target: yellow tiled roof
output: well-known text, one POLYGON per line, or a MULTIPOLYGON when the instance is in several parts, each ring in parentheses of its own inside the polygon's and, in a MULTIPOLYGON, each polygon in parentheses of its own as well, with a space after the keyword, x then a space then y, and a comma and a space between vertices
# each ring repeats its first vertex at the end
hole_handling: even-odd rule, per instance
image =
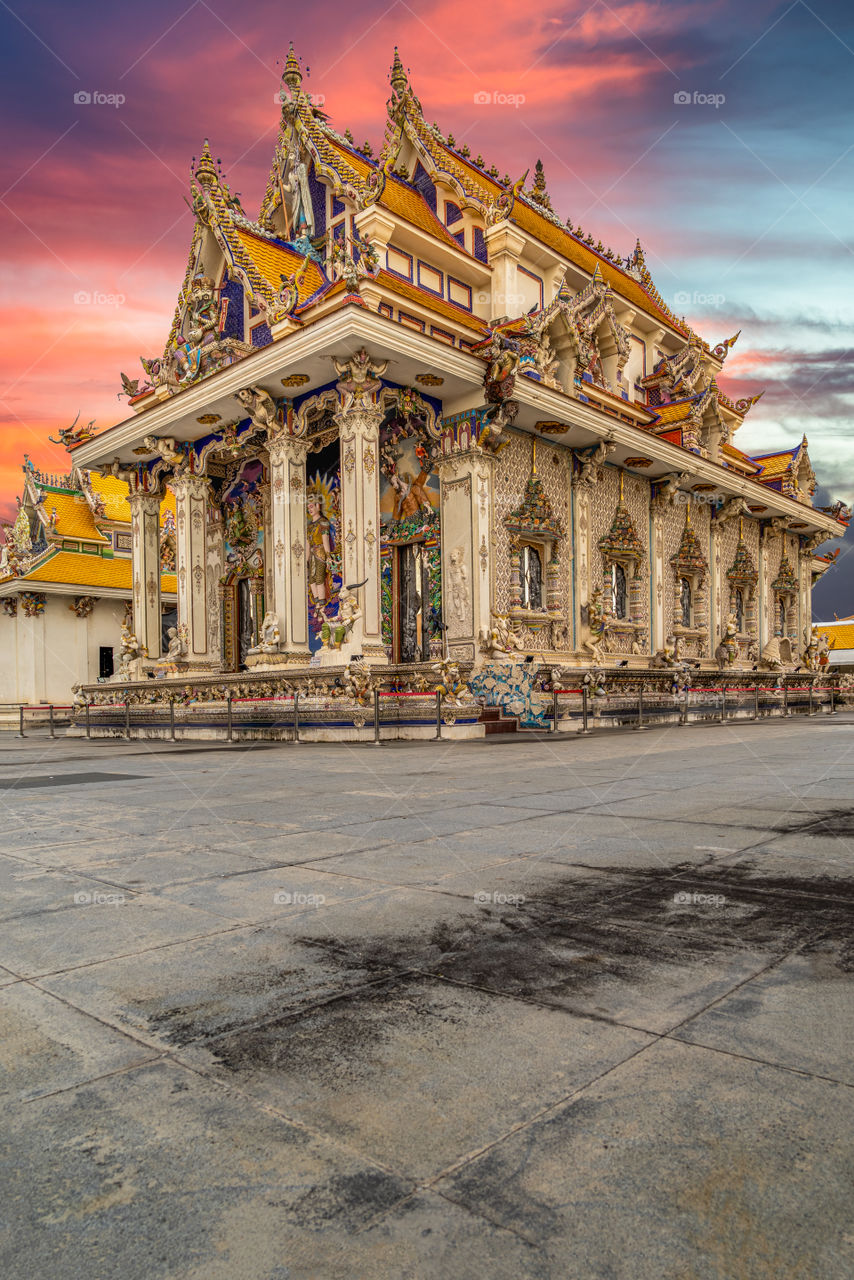
POLYGON ((434 296, 427 291, 420 289, 406 281, 402 280, 385 270, 380 270, 377 279, 386 288, 434 312, 439 317, 453 321, 485 337, 488 332, 484 322, 463 309, 434 296))
MULTIPOLYGON (((109 588, 132 591, 132 566, 130 558, 117 557, 109 558, 66 551, 60 551, 16 580, 22 583, 44 582, 95 588, 109 588)), ((161 590, 166 593, 176 594, 176 575, 164 573, 161 577, 161 590)))
POLYGON ((419 193, 396 179, 389 177, 379 202, 393 213, 458 250, 466 252, 459 243, 439 220, 419 193))
POLYGON ((44 491, 44 511, 49 517, 55 507, 57 515, 56 533, 63 536, 86 539, 103 544, 108 541, 97 528, 91 510, 83 493, 67 494, 44 491))
POLYGON ((658 317, 677 332, 684 332, 682 326, 663 311, 637 281, 619 269, 611 262, 603 258, 545 217, 518 199, 512 208, 511 218, 520 228, 547 245, 592 276, 598 264, 602 275, 611 288, 623 298, 639 307, 648 314, 658 317))
POLYGON ((817 635, 827 633, 835 648, 842 649, 854 648, 854 623, 842 622, 813 624, 813 632, 817 635))
POLYGON ((281 288, 281 275, 292 276, 301 266, 305 268, 299 284, 299 301, 303 302, 312 295, 326 282, 316 263, 309 260, 306 268, 306 260, 302 255, 238 228, 235 233, 240 243, 252 259, 256 267, 263 277, 269 281, 275 292, 281 288))
MULTIPOLYGON (((131 519, 131 512, 128 500, 128 485, 123 481, 110 475, 103 476, 93 471, 88 473, 90 486, 95 494, 103 499, 105 508, 104 519, 129 524, 131 519)), ((175 498, 171 491, 166 490, 161 504, 160 521, 162 526, 166 511, 170 511, 175 515, 175 498)))
MULTIPOLYGON (((682 402, 661 406, 651 406, 652 411, 658 415, 660 424, 677 424, 687 419, 695 408, 694 400, 687 400, 682 402)), ((659 422, 652 425, 659 426, 659 422)))
POLYGON ((791 467, 795 451, 788 450, 775 454, 771 454, 764 457, 755 457, 753 460, 757 466, 761 468, 760 479, 775 479, 786 473, 791 467))
POLYGON ((725 443, 721 445, 721 450, 727 458, 731 460, 735 465, 746 473, 755 475, 759 469, 757 465, 751 458, 736 447, 728 443, 725 443))

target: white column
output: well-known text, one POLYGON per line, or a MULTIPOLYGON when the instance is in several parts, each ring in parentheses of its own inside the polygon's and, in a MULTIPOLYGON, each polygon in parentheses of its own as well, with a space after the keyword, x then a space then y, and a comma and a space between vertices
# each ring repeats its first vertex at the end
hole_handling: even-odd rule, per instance
POLYGON ((170 478, 169 485, 176 497, 176 558, 179 625, 186 625, 186 662, 209 667, 218 661, 219 655, 211 651, 208 620, 207 527, 208 497, 210 485, 208 478, 192 475, 181 475, 170 478))
POLYGON ((445 455, 437 462, 441 493, 441 537, 443 620, 447 628, 446 635, 449 657, 461 660, 476 660, 479 633, 490 625, 494 571, 491 529, 495 459, 480 450, 445 455))
POLYGON ((151 661, 159 658, 161 653, 161 591, 160 568, 160 494, 130 493, 129 500, 131 511, 133 595, 133 619, 134 633, 151 661))
POLYGON ((525 237, 506 219, 487 227, 484 234, 489 264, 493 271, 490 310, 490 319, 494 320, 509 315, 517 315, 521 309, 519 300, 520 288, 518 274, 519 260, 525 246, 525 237))
POLYGON ((381 633, 379 468, 379 423, 382 412, 375 406, 357 402, 354 407, 340 411, 336 416, 340 431, 342 575, 344 585, 367 581, 358 594, 363 613, 363 653, 367 661, 380 665, 387 661, 381 633))
POLYGON ((664 648, 666 642, 665 625, 665 602, 666 580, 664 560, 664 534, 666 515, 662 504, 658 502, 653 505, 653 531, 651 553, 652 595, 652 609, 650 649, 653 654, 664 648))
POLYGON ((306 520, 306 462, 308 443, 282 433, 268 441, 271 477, 271 536, 267 554, 272 573, 272 598, 268 607, 277 614, 281 639, 280 651, 291 655, 289 661, 306 664, 310 658, 308 627, 306 520))

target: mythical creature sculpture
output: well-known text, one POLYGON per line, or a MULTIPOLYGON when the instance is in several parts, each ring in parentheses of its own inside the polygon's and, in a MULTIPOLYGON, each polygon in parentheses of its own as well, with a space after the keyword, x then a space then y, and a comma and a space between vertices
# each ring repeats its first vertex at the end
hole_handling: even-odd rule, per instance
POLYGON ((78 444, 82 441, 91 438, 94 433, 94 419, 86 425, 75 429, 80 416, 80 410, 69 428, 59 428, 59 439, 47 437, 52 443, 60 444, 66 448, 71 448, 78 444))
POLYGON ((656 492, 654 502, 660 506, 669 506, 675 502, 677 493, 688 483, 691 477, 688 472, 682 473, 673 473, 666 475, 656 482, 656 492))
POLYGON ((303 236, 312 237, 315 233, 315 224, 307 168, 299 153, 298 146, 294 143, 288 153, 286 161, 286 175, 282 178, 281 185, 282 194, 284 199, 283 210, 286 220, 286 234, 292 242, 303 236))
POLYGON ((186 642, 178 627, 173 626, 168 628, 167 635, 168 639, 166 659, 171 662, 176 662, 182 659, 186 653, 186 642))
POLYGON ((342 686, 345 696, 361 705, 365 705, 373 692, 373 684, 370 673, 370 668, 362 661, 351 661, 346 664, 341 680, 342 686))
POLYGON ((127 621, 123 621, 121 629, 119 678, 129 680, 140 679, 142 672, 142 663, 147 654, 146 649, 131 630, 127 621))
POLYGON ((591 448, 576 455, 580 463, 580 471, 576 474, 575 483, 580 486, 592 485, 601 481, 603 477, 602 467, 605 461, 610 454, 614 452, 616 445, 609 440, 605 439, 591 448))
POLYGON ((714 515, 713 519, 716 524, 722 525, 740 517, 745 513, 747 505, 744 499, 740 496, 734 496, 727 499, 714 515))
POLYGON ((479 638, 480 650, 493 658, 521 650, 523 646, 519 637, 513 629, 509 616, 492 611, 492 625, 488 628, 481 631, 479 638))
POLYGON ((727 620, 725 630, 720 642, 715 650, 715 659, 718 663, 718 667, 722 670, 733 665, 738 654, 738 622, 734 615, 730 614, 727 620))
POLYGON ((159 437, 151 435, 143 437, 143 444, 145 448, 153 452, 158 452, 162 458, 169 466, 176 467, 183 465, 186 460, 186 445, 176 441, 175 437, 159 437))
POLYGON ((355 400, 362 400, 366 395, 378 391, 382 385, 380 380, 389 365, 387 360, 379 361, 370 356, 364 347, 343 362, 335 357, 331 357, 339 378, 338 387, 349 394, 348 406, 355 400))
POLYGON ((274 432, 277 425, 277 407, 271 395, 263 388, 259 386, 249 386, 236 391, 236 397, 245 408, 252 423, 257 428, 274 432))
POLYGON ((596 663, 604 663, 603 644, 607 636, 607 621, 605 613, 602 587, 597 585, 592 592, 587 607, 587 627, 590 635, 582 641, 582 648, 589 653, 596 663))
POLYGON ((442 695, 445 701, 454 706, 461 706, 469 699, 468 687, 461 675, 458 664, 446 658, 439 664, 433 665, 432 670, 440 675, 440 679, 436 687, 436 692, 442 695))

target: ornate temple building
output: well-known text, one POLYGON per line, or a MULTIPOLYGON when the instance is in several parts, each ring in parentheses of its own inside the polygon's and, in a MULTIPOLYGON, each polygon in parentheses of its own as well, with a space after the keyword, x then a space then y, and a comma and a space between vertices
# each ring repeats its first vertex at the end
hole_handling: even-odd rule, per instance
MULTIPOLYGON (((72 687, 119 675, 123 656, 121 634, 132 635, 132 541, 128 484, 111 476, 77 470, 66 476, 44 475, 27 459, 23 469, 24 481, 14 524, 6 528, 0 555, 0 704, 68 703, 72 687)), ((159 514, 160 598, 165 636, 171 623, 177 630, 175 561, 176 551, 174 498, 165 490, 159 514)), ((125 663, 125 676, 133 674, 125 663)))
POLYGON ((790 451, 749 457, 735 442, 755 399, 733 401, 724 391, 724 364, 738 336, 709 343, 669 309, 653 282, 640 245, 623 258, 553 211, 542 165, 515 181, 429 123, 395 51, 383 144, 378 154, 335 130, 314 102, 292 48, 282 77, 280 130, 264 198, 254 217, 245 211, 205 144, 189 182, 195 224, 175 313, 161 353, 142 359, 143 378, 121 377, 132 414, 96 437, 69 437, 76 475, 95 485, 127 486, 134 635, 140 671, 222 690, 239 675, 264 673, 266 690, 319 669, 414 668, 450 658, 473 690, 500 687, 502 674, 526 657, 561 668, 693 666, 795 670, 810 640, 812 582, 826 567, 817 549, 841 533, 848 512, 813 507, 815 481, 805 440, 790 451), (163 504, 173 504, 178 631, 163 654, 163 504))

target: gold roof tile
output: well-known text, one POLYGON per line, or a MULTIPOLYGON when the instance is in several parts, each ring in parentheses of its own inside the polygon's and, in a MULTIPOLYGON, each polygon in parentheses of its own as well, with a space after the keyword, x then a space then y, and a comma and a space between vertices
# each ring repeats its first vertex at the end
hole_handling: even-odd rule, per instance
MULTIPOLYGON (((240 229, 235 229, 234 233, 262 276, 269 281, 275 293, 281 288, 281 275, 292 276, 307 262, 301 254, 240 229)), ((316 263, 310 260, 299 281, 299 298, 300 304, 319 290, 325 282, 325 278, 316 263)))
POLYGON ((432 295, 428 292, 398 278, 385 270, 380 270, 377 279, 385 288, 422 306, 435 313, 437 317, 452 321, 485 337, 487 333, 487 328, 484 322, 467 311, 432 295))
MULTIPOLYGON (((131 591, 132 585, 132 566, 130 558, 118 557, 109 558, 66 551, 59 551, 26 574, 20 576, 17 581, 21 583, 54 583, 93 588, 108 588, 131 591)), ((176 590, 176 578, 174 574, 162 574, 161 579, 161 588, 164 593, 174 594, 176 590)))
POLYGON ((92 512, 84 495, 80 492, 72 494, 58 493, 43 489, 44 501, 43 509, 49 517, 55 507, 57 513, 56 534, 65 537, 81 538, 100 543, 109 542, 96 526, 92 512))

